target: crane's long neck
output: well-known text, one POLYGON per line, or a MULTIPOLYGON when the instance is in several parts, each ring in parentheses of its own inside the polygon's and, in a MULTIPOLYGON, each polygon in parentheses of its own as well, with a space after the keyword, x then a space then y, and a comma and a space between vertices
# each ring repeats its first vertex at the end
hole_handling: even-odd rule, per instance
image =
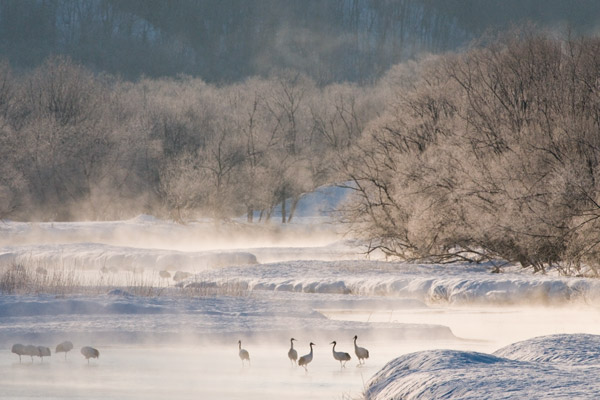
POLYGON ((332 351, 335 352, 336 343, 333 343, 333 346, 332 351))
POLYGON ((239 350, 241 350, 241 342, 238 343, 239 350))
POLYGON ((310 353, 312 357, 313 351, 313 344, 310 344, 310 353))
POLYGON ((354 344, 355 350, 357 348, 357 344, 356 343, 357 338, 354 338, 354 344))
POLYGON ((289 341, 291 342, 291 349, 293 349, 293 340, 289 341))

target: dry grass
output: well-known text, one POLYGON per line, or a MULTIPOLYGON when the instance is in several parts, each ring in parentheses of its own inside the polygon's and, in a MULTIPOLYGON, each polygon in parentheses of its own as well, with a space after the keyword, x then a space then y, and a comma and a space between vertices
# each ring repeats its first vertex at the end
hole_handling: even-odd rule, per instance
POLYGON ((0 268, 0 292, 6 294, 33 294, 48 293, 61 295, 72 293, 75 288, 84 286, 74 269, 59 268, 47 269, 40 266, 33 268, 18 263, 14 263, 7 266, 0 268))
POLYGON ((233 280, 221 284, 205 281, 196 281, 187 285, 170 286, 169 282, 159 276, 158 271, 144 271, 138 270, 105 272, 99 271, 91 271, 75 267, 30 265, 23 263, 14 262, 7 265, 0 265, 0 293, 5 294, 30 295, 49 294, 62 296, 66 295, 85 294, 93 295, 104 294, 116 289, 135 296, 150 297, 158 297, 163 295, 188 297, 229 296, 247 296, 250 292, 246 284, 233 280))

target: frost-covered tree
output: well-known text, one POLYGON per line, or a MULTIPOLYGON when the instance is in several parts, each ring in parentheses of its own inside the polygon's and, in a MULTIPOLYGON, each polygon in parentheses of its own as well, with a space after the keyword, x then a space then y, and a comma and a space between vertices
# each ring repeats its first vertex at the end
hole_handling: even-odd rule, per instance
POLYGON ((599 263, 594 257, 597 205, 598 141, 600 126, 598 118, 598 39, 587 38, 559 40, 551 36, 524 30, 505 35, 487 46, 475 47, 464 54, 441 56, 421 62, 419 75, 410 89, 398 94, 396 103, 366 131, 365 138, 354 147, 355 158, 348 165, 348 171, 356 185, 358 196, 353 215, 358 227, 372 240, 372 246, 396 256, 442 261, 461 259, 479 260, 501 258, 540 270, 549 264, 562 266, 599 263))

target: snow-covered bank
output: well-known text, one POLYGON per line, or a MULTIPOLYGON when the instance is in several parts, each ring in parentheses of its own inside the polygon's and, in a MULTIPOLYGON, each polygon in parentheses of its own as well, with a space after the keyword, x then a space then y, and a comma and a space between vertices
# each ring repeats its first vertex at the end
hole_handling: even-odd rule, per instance
POLYGON ((0 266, 5 265, 18 264, 28 266, 41 266, 46 268, 61 267, 86 269, 99 271, 111 270, 144 271, 142 270, 195 271, 210 268, 216 268, 229 265, 257 264, 257 259, 253 253, 238 251, 219 251, 185 252, 172 250, 135 248, 94 243, 76 243, 74 244, 55 244, 15 246, 7 246, 0 249, 0 266))
POLYGON ((588 399, 597 398, 600 391, 600 384, 597 377, 600 372, 600 336, 579 334, 581 335, 553 335, 519 342, 497 351, 493 354, 450 350, 432 350, 408 354, 392 360, 368 382, 365 396, 366 400, 417 399, 504 399, 508 398, 523 399, 546 399, 569 398, 588 399))
POLYGON ((348 260, 331 262, 312 261, 283 262, 242 267, 231 267, 216 271, 204 271, 181 283, 182 286, 207 285, 219 286, 232 284, 251 290, 286 291, 291 292, 392 296, 418 299, 427 303, 472 304, 502 305, 507 304, 537 304, 554 305, 576 303, 596 304, 600 297, 600 280, 592 279, 533 275, 528 271, 515 268, 510 272, 495 274, 490 273, 490 269, 483 266, 461 265, 421 265, 389 262, 348 260))

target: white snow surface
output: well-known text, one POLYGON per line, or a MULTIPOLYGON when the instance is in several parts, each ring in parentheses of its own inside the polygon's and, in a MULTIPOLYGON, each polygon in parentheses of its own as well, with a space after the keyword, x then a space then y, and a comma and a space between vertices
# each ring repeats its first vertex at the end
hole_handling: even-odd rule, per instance
POLYGON ((600 395, 600 385, 597 378, 600 371, 600 335, 576 334, 574 335, 554 335, 534 338, 513 344, 490 354, 475 352, 451 350, 433 350, 406 354, 391 361, 368 382, 365 398, 369 400, 419 399, 595 399, 600 395))
POLYGON ((515 268, 506 273, 492 274, 489 267, 465 265, 426 265, 360 260, 341 261, 302 261, 282 262, 241 267, 233 267, 218 271, 204 271, 181 283, 182 286, 235 284, 251 290, 264 290, 315 293, 330 293, 403 297, 418 299, 427 303, 474 304, 502 305, 509 304, 566 304, 571 303, 596 304, 600 298, 600 281, 592 279, 537 275, 515 268))
POLYGON ((139 248, 109 245, 98 243, 71 243, 69 244, 56 244, 9 246, 0 249, 0 265, 20 264, 25 265, 33 264, 51 267, 62 267, 98 270, 105 268, 115 270, 141 271, 146 269, 151 270, 198 270, 233 265, 253 264, 257 263, 256 256, 249 252, 237 251, 215 251, 187 252, 172 250, 139 248))

